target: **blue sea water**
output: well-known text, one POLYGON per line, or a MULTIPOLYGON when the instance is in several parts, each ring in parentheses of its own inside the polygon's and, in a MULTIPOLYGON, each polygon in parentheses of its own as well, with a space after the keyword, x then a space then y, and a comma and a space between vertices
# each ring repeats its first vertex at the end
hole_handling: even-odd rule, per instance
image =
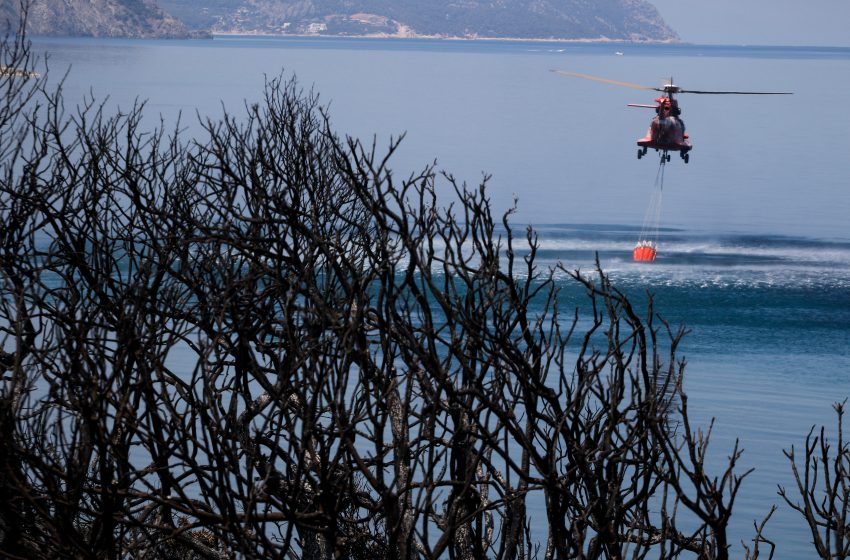
MULTIPOLYGON (((812 425, 835 426, 831 404, 850 398, 850 103, 850 48, 578 44, 534 42, 225 37, 207 41, 35 40, 37 50, 49 52, 53 79, 71 68, 64 84, 66 104, 72 106, 90 92, 113 107, 129 107, 137 98, 146 100, 150 122, 174 123, 181 112, 188 135, 198 130, 195 115, 219 115, 223 106, 234 113, 261 97, 265 76, 294 73, 305 87, 314 87, 327 105, 337 131, 387 145, 392 136, 407 134, 391 165, 400 177, 437 159, 437 166, 474 185, 489 173, 488 193, 498 214, 517 204, 512 221, 519 229, 531 223, 540 233, 541 262, 591 272, 596 256, 617 287, 642 303, 651 292, 657 312, 674 326, 684 324, 689 330, 679 352, 688 361, 685 384, 693 418, 704 427, 715 417, 711 459, 720 467, 738 438, 745 451, 740 470, 754 467, 735 505, 735 543, 752 535, 752 521, 763 517, 773 503, 780 506, 766 533, 778 545, 777 558, 813 557, 807 527, 776 495, 777 485, 794 485, 783 449, 801 445, 812 425), (625 104, 650 103, 656 94, 558 76, 555 68, 654 86, 671 77, 685 89, 792 91, 794 96, 681 96, 683 115, 695 147, 689 165, 675 158, 666 168, 658 259, 653 263, 635 263, 630 258, 653 187, 658 160, 636 160, 634 140, 644 134, 652 113, 625 104)), ((580 305, 583 291, 564 276, 562 303, 580 305)))

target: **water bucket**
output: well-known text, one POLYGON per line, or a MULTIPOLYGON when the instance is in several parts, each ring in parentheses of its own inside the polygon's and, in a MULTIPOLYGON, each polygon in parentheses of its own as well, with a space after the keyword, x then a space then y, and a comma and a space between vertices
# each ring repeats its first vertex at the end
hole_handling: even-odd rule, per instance
POLYGON ((635 247, 633 253, 633 257, 635 261, 645 261, 650 262, 655 260, 657 251, 654 247, 646 245, 639 245, 635 247))

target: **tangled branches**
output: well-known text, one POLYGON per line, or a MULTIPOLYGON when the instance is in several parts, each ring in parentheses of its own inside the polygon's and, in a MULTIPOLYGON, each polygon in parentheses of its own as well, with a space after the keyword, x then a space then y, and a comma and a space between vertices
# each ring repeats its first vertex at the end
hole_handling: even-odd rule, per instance
MULTIPOLYGON (((263 102, 247 107, 247 116, 204 121, 205 138, 184 143, 179 134, 141 129, 142 106, 112 117, 91 101, 66 116, 60 94, 22 97, 8 111, 29 117, 3 121, 0 333, 3 339, 0 397, 0 543, 11 557, 332 558, 556 558, 728 558, 727 526, 743 475, 736 473, 737 447, 720 475, 708 473, 705 463, 709 434, 690 427, 677 346, 684 333, 658 323, 651 305, 639 312, 598 267, 593 274, 537 267, 538 238, 530 228, 518 239, 507 215, 494 220, 484 184, 472 189, 429 167, 400 181, 387 166, 399 140, 381 154, 375 146, 335 135, 316 94, 300 90, 294 79, 269 81, 263 102), (561 287, 565 281, 583 286, 590 314, 562 315, 561 287)), ((22 77, 2 74, 0 85, 22 77)), ((27 68, 28 54, 15 63, 27 68)))

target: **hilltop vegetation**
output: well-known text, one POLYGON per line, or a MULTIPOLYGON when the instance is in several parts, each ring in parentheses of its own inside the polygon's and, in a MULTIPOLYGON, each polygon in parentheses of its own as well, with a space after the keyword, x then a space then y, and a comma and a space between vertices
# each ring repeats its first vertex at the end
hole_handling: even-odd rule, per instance
POLYGON ((410 0, 215 0, 198 11, 197 4, 188 0, 162 0, 162 6, 194 28, 210 28, 218 32, 252 32, 292 34, 318 33, 336 35, 358 35, 381 34, 405 36, 472 37, 643 40, 663 41, 676 40, 678 36, 663 21, 655 8, 646 0, 605 0, 589 3, 578 0, 555 0, 544 2, 530 0, 496 1, 466 0, 462 2, 443 0, 424 3, 410 0))
MULTIPOLYGON (((405 0, 210 0, 201 3, 189 0, 44 0, 39 0, 30 7, 28 32, 39 35, 113 37, 184 37, 220 33, 364 36, 436 37, 550 39, 575 40, 676 41, 679 37, 665 23, 655 8, 647 0, 602 0, 591 3, 580 0, 498 0, 488 1, 478 0, 417 2, 405 0)), ((14 24, 20 16, 16 1, 7 1, 0 4, 0 19, 14 24)))

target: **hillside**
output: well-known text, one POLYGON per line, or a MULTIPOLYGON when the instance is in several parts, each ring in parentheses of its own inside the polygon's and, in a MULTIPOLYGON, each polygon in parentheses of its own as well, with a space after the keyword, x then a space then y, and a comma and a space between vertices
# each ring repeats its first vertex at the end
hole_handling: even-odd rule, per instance
MULTIPOLYGON (((192 32, 180 21, 164 12, 155 0, 32 0, 29 10, 27 31, 33 35, 150 38, 180 38, 198 35, 198 31, 192 32)), ((19 0, 0 0, 0 23, 4 24, 4 28, 13 27, 19 18, 19 0)))
POLYGON ((525 0, 432 0, 426 3, 419 0, 210 0, 201 4, 192 0, 159 0, 164 9, 194 29, 208 29, 218 33, 241 33, 410 36, 519 38, 528 39, 574 39, 656 41, 677 41, 679 36, 665 24, 655 8, 646 0, 525 0))
MULTIPOLYGON (((575 40, 676 41, 679 37, 665 23, 655 8, 645 0, 470 0, 269 0, 138 0, 31 0, 28 30, 33 35, 158 38, 200 36, 215 33, 368 36, 552 39, 575 40)), ((19 0, 0 0, 0 22, 17 22, 19 0)))

